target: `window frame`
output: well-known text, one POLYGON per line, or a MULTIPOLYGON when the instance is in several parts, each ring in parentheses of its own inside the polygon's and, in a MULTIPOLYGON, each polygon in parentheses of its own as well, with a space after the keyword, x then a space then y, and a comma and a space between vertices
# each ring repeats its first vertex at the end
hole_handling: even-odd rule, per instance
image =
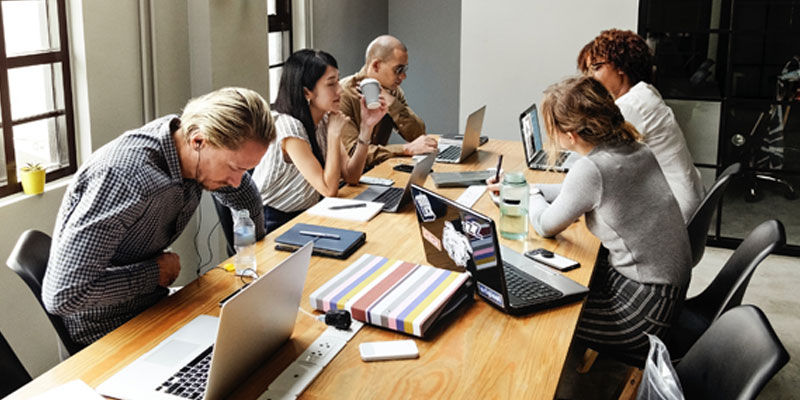
MULTIPOLYGON (((77 162, 74 121, 67 25, 66 7, 65 0, 43 0, 47 3, 55 1, 56 18, 52 19, 48 18, 49 23, 58 23, 59 45, 57 50, 46 50, 8 57, 6 50, 5 31, 3 20, 2 6, 0 4, 0 110, 2 117, 0 124, 0 130, 3 136, 3 149, 5 157, 6 180, 4 184, 0 180, 0 198, 22 191, 22 183, 18 182, 16 152, 14 145, 14 126, 26 123, 65 116, 67 162, 65 166, 46 171, 46 183, 74 173, 77 169, 77 162), (16 120, 12 119, 10 93, 8 73, 9 69, 42 65, 46 66, 61 62, 61 82, 63 93, 63 109, 56 108, 47 112, 23 117, 16 120)), ((55 74, 50 84, 56 86, 55 74)), ((16 0, 0 0, 2 2, 16 0)))
MULTIPOLYGON (((291 55, 293 51, 293 35, 292 12, 291 0, 275 0, 276 14, 268 14, 268 30, 267 34, 269 37, 269 33, 286 32, 288 31, 289 37, 288 43, 289 45, 289 49, 288 54, 291 55)), ((285 58, 281 57, 283 61, 273 64, 268 64, 268 70, 272 70, 274 68, 282 68, 285 63, 285 58)), ((270 79, 270 88, 273 84, 277 86, 280 82, 272 82, 270 79)), ((285 54, 282 50, 282 55, 285 54)))

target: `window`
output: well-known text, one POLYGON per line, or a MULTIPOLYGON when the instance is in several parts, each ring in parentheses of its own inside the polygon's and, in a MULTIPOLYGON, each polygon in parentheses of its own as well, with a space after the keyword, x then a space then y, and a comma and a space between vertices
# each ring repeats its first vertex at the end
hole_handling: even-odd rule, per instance
POLYGON ((0 197, 22 190, 18 180, 20 169, 28 163, 39 164, 47 170, 47 182, 74 173, 76 169, 76 158, 66 21, 65 0, 0 0, 0 126, 3 136, 0 151, 0 197))
POLYGON ((276 98, 283 65, 285 61, 292 53, 292 23, 291 0, 268 0, 268 35, 269 57, 269 71, 270 103, 274 102, 276 98))

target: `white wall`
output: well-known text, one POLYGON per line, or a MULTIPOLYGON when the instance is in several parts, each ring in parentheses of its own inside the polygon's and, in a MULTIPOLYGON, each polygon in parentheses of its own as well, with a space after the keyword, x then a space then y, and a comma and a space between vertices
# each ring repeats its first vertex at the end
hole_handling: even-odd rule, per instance
POLYGON ((458 131, 460 70, 461 14, 461 0, 440 0, 436 1, 416 0, 389 0, 389 33, 399 38, 409 49, 409 70, 407 79, 402 84, 409 105, 425 122, 427 131, 433 133, 454 133, 458 131))
POLYGON ((544 1, 514 0, 491 2, 476 0, 463 0, 461 15, 461 66, 459 126, 463 131, 467 115, 482 105, 487 104, 483 133, 491 138, 519 140, 518 114, 534 102, 540 102, 543 90, 548 86, 576 72, 577 52, 603 29, 614 28, 636 30, 638 7, 638 0, 618 0, 588 1, 582 0, 544 1))

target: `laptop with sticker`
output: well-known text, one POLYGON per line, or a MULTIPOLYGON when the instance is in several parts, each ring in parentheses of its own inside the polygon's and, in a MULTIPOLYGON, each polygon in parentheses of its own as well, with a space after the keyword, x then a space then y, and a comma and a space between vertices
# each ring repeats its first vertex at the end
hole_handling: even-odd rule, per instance
POLYGON ((510 314, 522 314, 579 300, 588 292, 588 288, 575 282, 550 268, 527 258, 512 249, 499 244, 494 221, 490 218, 420 186, 412 185, 411 190, 426 258, 433 266, 459 271, 467 271, 475 278, 478 295, 495 307, 510 314))

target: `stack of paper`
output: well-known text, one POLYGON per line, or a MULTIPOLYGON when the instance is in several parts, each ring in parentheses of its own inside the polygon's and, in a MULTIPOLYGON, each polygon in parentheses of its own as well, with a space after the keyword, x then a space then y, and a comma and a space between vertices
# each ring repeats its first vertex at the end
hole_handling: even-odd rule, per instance
POLYGON ((327 197, 306 211, 310 214, 314 215, 342 219, 360 221, 364 222, 369 220, 381 211, 383 203, 341 198, 327 197), (341 208, 348 206, 358 206, 354 208, 341 208))
POLYGON ((366 254, 310 295, 311 306, 317 310, 344 309, 350 311, 354 319, 422 337, 454 295, 468 280, 468 274, 366 254))

